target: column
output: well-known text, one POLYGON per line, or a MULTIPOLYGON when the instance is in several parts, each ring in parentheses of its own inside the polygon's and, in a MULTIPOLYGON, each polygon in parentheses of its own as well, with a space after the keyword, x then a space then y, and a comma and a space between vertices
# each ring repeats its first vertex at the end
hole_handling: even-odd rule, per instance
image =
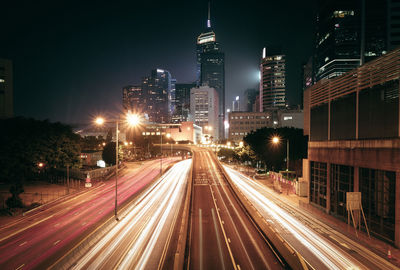
POLYGON ((326 210, 325 210, 328 215, 330 211, 330 195, 331 187, 330 189, 331 175, 331 168, 330 163, 327 163, 327 172, 326 195, 326 210))
POLYGON ((399 248, 400 246, 400 170, 396 171, 396 179, 395 206, 395 246, 399 248))

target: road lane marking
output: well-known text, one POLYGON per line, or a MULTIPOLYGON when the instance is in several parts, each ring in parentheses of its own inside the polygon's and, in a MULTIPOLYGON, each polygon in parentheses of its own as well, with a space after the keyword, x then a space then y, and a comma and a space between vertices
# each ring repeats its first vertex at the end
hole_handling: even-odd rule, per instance
POLYGON ((18 268, 14 269, 17 270, 22 269, 23 266, 24 268, 25 264, 20 265, 18 268))
POLYGON ((28 242, 26 241, 22 243, 18 246, 22 246, 26 244, 28 242))
MULTIPOLYGON (((227 241, 227 237, 223 226, 221 222, 221 218, 219 213, 217 210, 217 216, 220 223, 220 226, 223 233, 225 242, 227 246, 228 250, 231 260, 233 266, 235 270, 237 270, 235 261, 231 250, 230 247, 229 243, 227 241)), ((215 201, 213 201, 214 203, 215 208, 217 208, 215 201)), ((211 186, 209 186, 210 190, 212 190, 211 186)), ((214 209, 212 209, 212 213, 214 213, 214 209)), ((215 197, 213 196, 215 195, 211 194, 213 198, 215 197)))
POLYGON ((0 242, 2 242, 2 241, 11 237, 17 234, 34 226, 49 219, 55 215, 52 215, 48 217, 43 219, 28 226, 12 233, 11 233, 8 235, 0 239, 0 242))
POLYGON ((199 242, 199 261, 200 267, 199 265, 200 270, 204 269, 203 268, 203 240, 202 223, 202 209, 199 208, 199 242))
POLYGON ((55 242, 54 243, 53 245, 56 245, 62 240, 58 240, 55 242))
POLYGON ((221 242, 219 233, 218 232, 218 228, 216 219, 215 214, 214 208, 212 208, 212 214, 214 225, 214 227, 216 235, 218 247, 220 258, 222 265, 222 269, 225 269, 225 263, 223 258, 221 242))
POLYGON ((58 223, 53 226, 56 227, 60 225, 60 223, 58 223))

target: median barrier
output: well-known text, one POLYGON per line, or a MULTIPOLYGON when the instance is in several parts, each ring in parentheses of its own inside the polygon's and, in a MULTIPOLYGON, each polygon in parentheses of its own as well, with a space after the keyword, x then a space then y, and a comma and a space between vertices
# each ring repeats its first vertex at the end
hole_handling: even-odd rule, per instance
POLYGON ((182 214, 182 221, 181 226, 179 231, 179 235, 178 239, 177 246, 174 258, 174 264, 173 269, 178 270, 183 269, 185 258, 185 253, 187 244, 188 230, 190 207, 192 201, 193 187, 193 183, 192 177, 193 171, 193 167, 195 160, 193 155, 192 163, 188 177, 188 183, 185 201, 184 204, 184 208, 182 214))
POLYGON ((291 268, 295 270, 303 270, 308 269, 306 263, 301 255, 290 246, 274 229, 262 216, 258 211, 253 205, 240 190, 231 180, 224 168, 217 159, 216 162, 221 169, 230 186, 235 194, 246 210, 248 214, 259 228, 272 244, 277 251, 280 255, 291 268))

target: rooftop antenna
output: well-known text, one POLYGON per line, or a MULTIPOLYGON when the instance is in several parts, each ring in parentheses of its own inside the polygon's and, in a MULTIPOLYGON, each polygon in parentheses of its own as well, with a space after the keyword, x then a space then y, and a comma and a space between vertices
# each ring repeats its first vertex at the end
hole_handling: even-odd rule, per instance
POLYGON ((211 28, 210 13, 210 0, 208 3, 208 14, 207 27, 210 28, 211 28))

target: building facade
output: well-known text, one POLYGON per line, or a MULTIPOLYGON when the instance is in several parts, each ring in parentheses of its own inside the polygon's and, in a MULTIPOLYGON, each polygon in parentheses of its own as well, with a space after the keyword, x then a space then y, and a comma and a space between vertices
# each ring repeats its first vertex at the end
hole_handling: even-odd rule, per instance
POLYGON ((390 16, 391 11, 396 12, 391 7, 391 2, 396 2, 392 0, 320 0, 318 4, 317 30, 315 44, 314 73, 316 81, 326 78, 333 78, 341 75, 353 69, 386 53, 395 47, 390 46, 392 34, 390 34, 392 25, 397 26, 391 21, 397 17, 390 16))
POLYGON ((188 141, 196 144, 201 142, 202 134, 202 128, 190 121, 178 123, 169 124, 165 124, 149 123, 143 126, 142 131, 142 137, 155 136, 160 136, 160 131, 163 136, 167 136, 168 133, 172 139, 177 142, 184 141, 188 141))
POLYGON ((389 47, 389 51, 399 47, 400 45, 400 2, 396 0, 389 0, 389 17, 390 19, 388 24, 389 26, 388 36, 389 40, 388 43, 389 47))
POLYGON ((262 112, 263 111, 274 108, 285 107, 286 105, 286 74, 285 55, 266 55, 266 48, 264 48, 262 61, 260 67, 261 76, 260 89, 260 99, 262 112))
POLYGON ((0 118, 8 118, 13 117, 13 72, 12 61, 4 59, 0 59, 0 118))
POLYGON ((171 74, 166 70, 160 69, 156 69, 151 71, 151 75, 147 77, 143 78, 141 87, 145 97, 144 102, 144 113, 148 115, 149 122, 166 123, 170 121, 171 95, 171 88, 172 90, 171 81, 171 74))
POLYGON ((238 142, 242 141, 244 137, 252 131, 265 127, 273 127, 272 112, 230 112, 228 116, 229 118, 229 128, 228 139, 231 141, 238 142))
POLYGON ((400 126, 399 108, 400 48, 367 63, 360 67, 334 79, 320 81, 307 89, 304 94, 305 126, 304 133, 309 136, 308 159, 303 162, 304 179, 309 182, 309 197, 310 203, 343 220, 347 220, 346 199, 346 192, 362 192, 362 203, 368 226, 372 234, 400 247, 400 126))
POLYGON ((146 99, 142 89, 141 85, 130 85, 123 87, 122 91, 123 93, 123 106, 124 110, 133 112, 137 113, 141 113, 145 111, 145 109, 146 99))
POLYGON ((191 89, 190 104, 190 112, 194 120, 195 124, 203 128, 203 132, 210 136, 212 136, 214 140, 220 138, 219 129, 219 117, 218 119, 219 105, 218 94, 215 89, 207 86, 201 86, 191 89))
POLYGON ((175 86, 175 102, 174 111, 172 117, 172 122, 174 123, 178 123, 182 122, 189 121, 190 115, 190 90, 195 87, 196 87, 196 84, 192 83, 186 84, 179 84, 178 82, 175 86))

